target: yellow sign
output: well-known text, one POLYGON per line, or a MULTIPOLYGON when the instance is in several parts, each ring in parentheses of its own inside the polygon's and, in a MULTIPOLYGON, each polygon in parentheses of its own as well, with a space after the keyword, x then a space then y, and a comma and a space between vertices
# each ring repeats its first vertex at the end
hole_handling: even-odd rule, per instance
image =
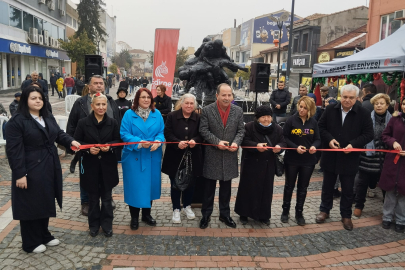
POLYGON ((308 90, 312 88, 312 77, 302 77, 301 80, 301 84, 306 86, 308 90))
POLYGON ((337 58, 341 58, 353 55, 354 54, 354 50, 349 50, 351 51, 347 51, 337 52, 336 55, 337 58))
POLYGON ((330 61, 330 54, 326 52, 322 52, 319 56, 318 59, 318 63, 325 63, 330 61))

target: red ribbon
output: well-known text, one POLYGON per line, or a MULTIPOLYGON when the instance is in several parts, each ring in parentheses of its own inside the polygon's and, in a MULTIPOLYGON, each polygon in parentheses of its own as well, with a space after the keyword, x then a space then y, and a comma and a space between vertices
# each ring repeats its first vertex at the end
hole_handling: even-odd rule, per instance
MULTIPOLYGON (((94 147, 103 147, 110 146, 110 147, 130 145, 148 143, 177 144, 180 142, 164 142, 146 141, 141 142, 127 142, 108 144, 94 144, 82 145, 78 148, 71 146, 72 151, 83 150, 88 149, 94 147)), ((395 153, 397 154, 394 160, 394 162, 396 165, 400 157, 400 150, 396 150, 372 149, 369 149, 349 148, 351 149, 316 149, 316 151, 335 152, 369 152, 371 151, 376 152, 395 153)), ((271 149, 292 150, 296 150, 296 148, 288 148, 280 147, 282 148, 271 147, 265 146, 267 147, 247 146, 239 146, 242 148, 253 148, 260 149, 258 148, 267 149, 271 149)), ((210 144, 202 143, 194 143, 197 144, 207 146, 213 146, 218 147, 219 145, 210 144)), ((237 148, 230 146, 223 146, 229 148, 237 148)))

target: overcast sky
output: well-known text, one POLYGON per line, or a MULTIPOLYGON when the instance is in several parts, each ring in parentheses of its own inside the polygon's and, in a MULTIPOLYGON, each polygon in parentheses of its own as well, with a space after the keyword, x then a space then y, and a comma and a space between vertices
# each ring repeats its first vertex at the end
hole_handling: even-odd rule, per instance
MULTIPOLYGON (((198 47, 205 36, 211 34, 216 34, 227 28, 233 27, 233 22, 236 18, 237 25, 252 18, 283 9, 290 11, 292 0, 286 0, 168 0, 104 0, 109 14, 117 16, 117 41, 126 41, 133 49, 153 50, 154 44, 154 30, 157 28, 180 28, 179 48, 191 46, 198 47)), ((328 14, 360 6, 368 6, 369 0, 296 0, 295 9, 295 14, 302 17, 305 17, 315 13, 321 13, 328 14)), ((80 0, 72 0, 77 4, 80 0)))

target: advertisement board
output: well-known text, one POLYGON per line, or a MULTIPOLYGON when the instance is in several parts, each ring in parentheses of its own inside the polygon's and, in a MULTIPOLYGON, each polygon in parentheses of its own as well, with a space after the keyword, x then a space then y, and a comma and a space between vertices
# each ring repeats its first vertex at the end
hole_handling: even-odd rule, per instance
MULTIPOLYGON (((260 18, 254 20, 253 37, 253 43, 268 44, 273 44, 274 39, 278 39, 282 43, 289 41, 289 33, 287 30, 286 26, 289 26, 291 23, 291 16, 289 16, 288 20, 284 22, 280 37, 280 32, 276 22, 271 21, 268 16, 260 18)), ((273 17, 278 18, 285 12, 279 12, 281 13, 272 14, 273 17)), ((299 18, 295 17, 294 20, 295 21, 299 20, 299 18)))
POLYGON ((232 31, 231 31, 232 29, 230 28, 226 30, 225 30, 222 35, 223 45, 224 46, 227 48, 229 48, 231 45, 231 37, 232 31))
POLYGON ((254 19, 249 20, 249 21, 242 23, 241 27, 240 44, 239 42, 241 51, 243 51, 250 50, 252 41, 252 33, 253 27, 252 29, 254 19))

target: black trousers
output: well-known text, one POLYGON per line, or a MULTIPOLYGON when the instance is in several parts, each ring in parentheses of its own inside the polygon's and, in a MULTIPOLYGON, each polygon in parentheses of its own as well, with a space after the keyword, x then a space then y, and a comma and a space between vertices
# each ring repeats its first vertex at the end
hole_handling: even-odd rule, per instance
POLYGON ((88 193, 89 197, 89 210, 88 217, 89 229, 92 231, 98 231, 100 227, 106 232, 112 230, 113 214, 112 201, 111 190, 105 190, 102 184, 97 188, 88 193), (100 198, 101 200, 101 209, 100 206, 100 198))
POLYGON ((329 214, 329 213, 333 206, 333 193, 335 184, 338 176, 340 180, 341 184, 341 190, 342 188, 340 203, 340 213, 342 218, 351 218, 352 214, 353 189, 354 185, 354 180, 356 175, 346 175, 340 174, 338 175, 333 173, 328 171, 324 171, 324 176, 322 188, 320 211, 329 214))
POLYGON ((42 218, 44 219, 30 220, 20 220, 20 226, 22 242, 22 249, 29 253, 31 252, 40 245, 45 244, 53 240, 55 238, 51 234, 48 229, 49 222, 49 218, 42 218))
MULTIPOLYGON (((210 217, 213 211, 213 207, 216 187, 217 180, 205 179, 205 184, 204 197, 201 212, 203 217, 210 217)), ((219 184, 220 184, 219 193, 219 204, 220 216, 226 217, 230 217, 230 206, 229 206, 231 195, 231 187, 232 181, 230 180, 225 181, 220 179, 219 184)))
MULTIPOLYGON (((133 219, 139 219, 140 208, 129 206, 131 217, 133 219)), ((150 215, 151 213, 151 208, 142 208, 142 217, 145 217, 150 215)), ((154 201, 151 201, 151 205, 152 207, 152 202, 154 201)))
POLYGON ((359 171, 359 174, 356 188, 355 199, 354 198, 355 204, 355 208, 363 210, 366 200, 367 190, 369 186, 371 189, 375 189, 380 178, 381 174, 381 172, 375 173, 370 173, 363 171, 359 171))
POLYGON ((57 85, 51 85, 52 89, 52 95, 54 95, 54 94, 55 89, 58 93, 57 89, 57 85))
POLYGON ((302 213, 307 193, 307 189, 310 181, 311 176, 316 165, 309 166, 295 165, 287 164, 286 162, 285 167, 285 182, 283 199, 283 203, 282 207, 284 211, 288 212, 290 209, 292 196, 296 181, 298 175, 297 188, 297 200, 295 209, 297 214, 298 212, 302 213))

